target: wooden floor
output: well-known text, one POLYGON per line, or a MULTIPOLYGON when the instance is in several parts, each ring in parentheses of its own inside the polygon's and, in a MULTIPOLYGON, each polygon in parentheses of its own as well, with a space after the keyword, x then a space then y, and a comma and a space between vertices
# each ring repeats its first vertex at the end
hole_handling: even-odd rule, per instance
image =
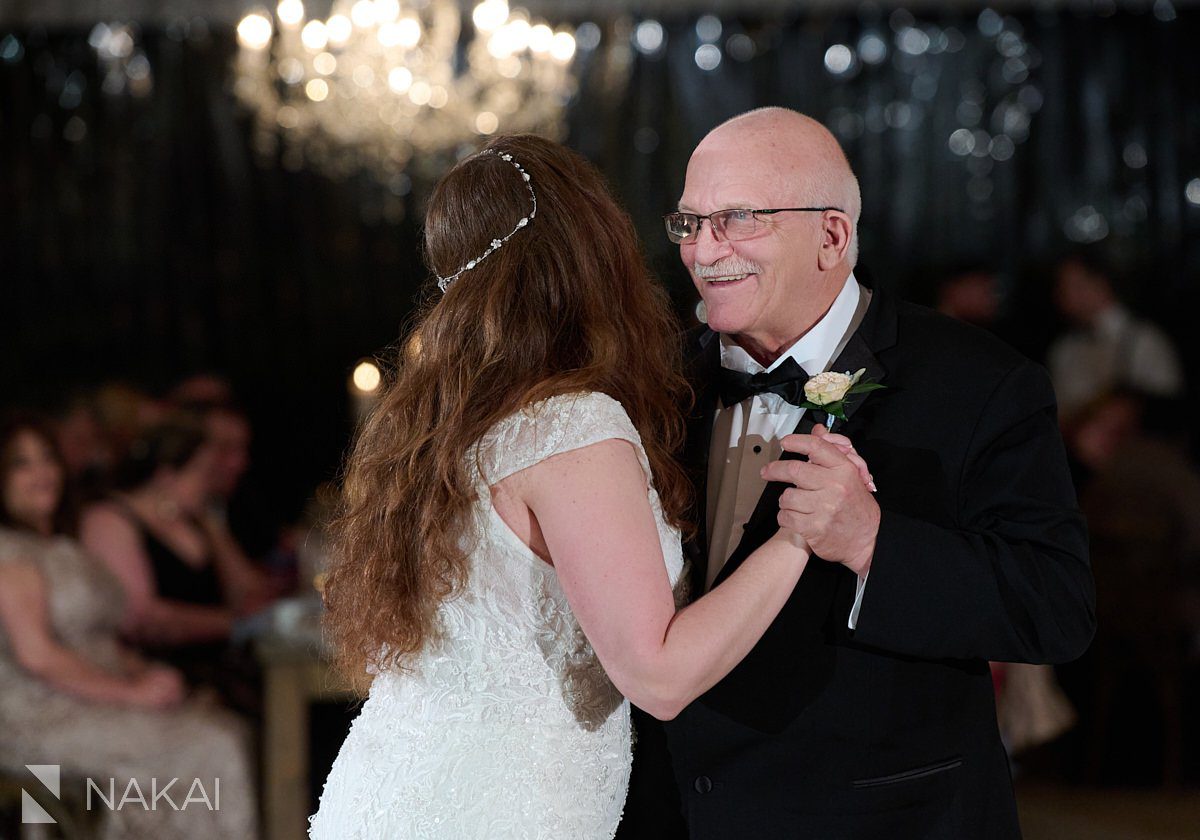
POLYGON ((1198 840, 1200 836, 1200 788, 1186 788, 1176 793, 1153 790, 1067 788, 1044 785, 1018 786, 1018 800, 1024 840, 1198 840))

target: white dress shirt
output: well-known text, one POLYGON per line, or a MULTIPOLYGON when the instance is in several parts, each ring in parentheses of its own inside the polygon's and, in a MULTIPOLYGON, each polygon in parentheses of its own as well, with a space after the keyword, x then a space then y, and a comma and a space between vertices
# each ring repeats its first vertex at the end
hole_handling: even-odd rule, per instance
MULTIPOLYGON (((709 589, 726 561, 736 549, 743 535, 743 527, 749 520, 766 485, 760 474, 762 468, 782 455, 781 439, 793 432, 805 412, 773 392, 752 396, 732 406, 720 406, 715 414, 708 469, 707 516, 709 551, 705 589, 709 589)), ((827 314, 766 369, 725 334, 720 336, 720 360, 722 367, 751 374, 773 370, 789 358, 793 359, 810 375, 827 370, 855 329, 865 293, 851 273, 827 314)), ((859 578, 855 602, 850 615, 849 625, 852 630, 856 623, 866 578, 859 578)))

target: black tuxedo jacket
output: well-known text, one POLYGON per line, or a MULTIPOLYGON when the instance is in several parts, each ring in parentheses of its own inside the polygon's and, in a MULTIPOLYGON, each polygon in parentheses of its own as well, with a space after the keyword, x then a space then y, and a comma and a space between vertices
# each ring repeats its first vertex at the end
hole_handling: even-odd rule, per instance
MULTIPOLYGON (((1081 655, 1094 631, 1094 598, 1084 522, 1078 510, 1057 425, 1054 396, 1045 371, 985 333, 876 291, 858 330, 830 369, 867 369, 866 377, 888 387, 857 397, 840 432, 849 436, 874 473, 882 519, 857 628, 846 628, 857 579, 846 567, 813 557, 785 607, 754 649, 727 677, 663 727, 639 714, 637 761, 621 838, 682 836, 681 812, 690 838, 811 838, 817 840, 928 838, 955 840, 1020 837, 1007 759, 999 739, 988 660, 1055 663, 1081 655), (668 750, 676 789, 664 774, 668 750)), ((703 516, 719 347, 714 333, 699 335, 692 364, 697 400, 686 454, 697 475, 701 533, 688 549, 699 592, 708 559, 703 516)), ((738 547, 721 571, 717 585, 776 530, 777 499, 784 486, 768 485, 738 547)))

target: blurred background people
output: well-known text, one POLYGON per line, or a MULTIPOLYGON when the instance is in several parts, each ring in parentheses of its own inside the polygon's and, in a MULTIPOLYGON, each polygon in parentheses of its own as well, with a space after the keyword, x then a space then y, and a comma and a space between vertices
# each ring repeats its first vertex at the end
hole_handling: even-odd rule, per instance
POLYGON ((1095 251, 1080 250, 1059 261, 1055 274, 1054 303, 1070 327, 1070 331, 1056 340, 1049 349, 1048 365, 1059 401, 1060 414, 1068 416, 1087 402, 1117 388, 1131 388, 1157 397, 1181 397, 1184 385, 1183 370, 1177 351, 1163 330, 1153 323, 1132 313, 1120 300, 1109 272, 1095 251))
POLYGON ((187 376, 170 388, 164 400, 176 409, 191 413, 200 418, 213 453, 208 509, 214 525, 222 526, 232 542, 250 561, 266 572, 275 591, 282 593, 292 592, 297 582, 296 554, 287 520, 293 517, 281 513, 275 491, 263 486, 263 477, 250 473, 254 432, 249 414, 239 402, 232 382, 224 375, 211 371, 187 376))
POLYGON ((231 403, 215 404, 203 411, 202 415, 208 444, 212 450, 209 479, 209 508, 228 519, 228 506, 249 466, 252 433, 249 421, 245 414, 231 403))
POLYGON ((1001 296, 995 273, 983 265, 973 265, 958 268, 947 273, 938 285, 934 306, 939 312, 961 321, 993 331, 1001 317, 1001 296))
POLYGON ((96 412, 94 401, 89 395, 78 394, 68 399, 53 416, 53 426, 57 444, 63 456, 68 484, 85 500, 95 499, 105 491, 114 463, 114 453, 96 412))
POLYGON ((166 401, 174 406, 185 407, 232 405, 235 399, 233 386, 225 376, 211 372, 193 374, 185 377, 173 386, 166 395, 166 401))
POLYGON ((143 389, 122 381, 108 381, 97 387, 91 399, 92 408, 111 454, 112 464, 114 468, 127 457, 131 445, 143 432, 161 419, 166 411, 166 406, 143 389))
POLYGON ((213 685, 240 708, 253 708, 253 687, 244 669, 235 668, 227 647, 235 622, 264 608, 273 596, 267 578, 250 563, 231 538, 224 523, 208 509, 218 452, 197 417, 178 413, 148 430, 131 444, 129 454, 117 473, 116 490, 107 499, 89 505, 82 514, 80 533, 84 545, 107 565, 123 586, 129 605, 123 629, 131 639, 180 668, 192 683, 213 685))
POLYGON ((1147 415, 1160 405, 1168 412, 1173 404, 1127 389, 1100 395, 1079 409, 1064 432, 1071 454, 1078 464, 1077 479, 1081 505, 1089 521, 1093 572, 1096 581, 1098 630, 1089 656, 1091 716, 1088 739, 1086 774, 1091 781, 1127 775, 1131 764, 1154 768, 1149 776, 1177 786, 1183 777, 1184 697, 1187 666, 1197 661, 1195 604, 1200 593, 1200 474, 1170 437, 1148 431, 1147 415), (1124 734, 1136 730, 1133 749, 1124 734))
POLYGON ((225 788, 219 810, 127 807, 102 812, 99 835, 105 839, 256 837, 255 779, 245 729, 232 715, 188 697, 181 672, 143 658, 119 640, 125 600, 121 584, 70 535, 74 524, 64 491, 66 467, 49 428, 34 418, 17 417, 0 424, 0 768, 15 774, 26 764, 57 764, 69 778, 137 778, 143 787, 152 779, 183 778, 185 792, 194 778, 211 788, 218 777, 225 788))

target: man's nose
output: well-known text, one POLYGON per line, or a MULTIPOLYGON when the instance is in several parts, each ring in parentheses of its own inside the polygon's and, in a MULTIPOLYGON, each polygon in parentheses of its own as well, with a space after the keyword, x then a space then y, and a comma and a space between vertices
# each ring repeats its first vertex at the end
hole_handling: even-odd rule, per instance
POLYGON ((705 265, 710 265, 732 254, 732 246, 723 236, 719 237, 711 219, 703 219, 700 223, 699 229, 693 238, 693 256, 695 261, 705 265))

